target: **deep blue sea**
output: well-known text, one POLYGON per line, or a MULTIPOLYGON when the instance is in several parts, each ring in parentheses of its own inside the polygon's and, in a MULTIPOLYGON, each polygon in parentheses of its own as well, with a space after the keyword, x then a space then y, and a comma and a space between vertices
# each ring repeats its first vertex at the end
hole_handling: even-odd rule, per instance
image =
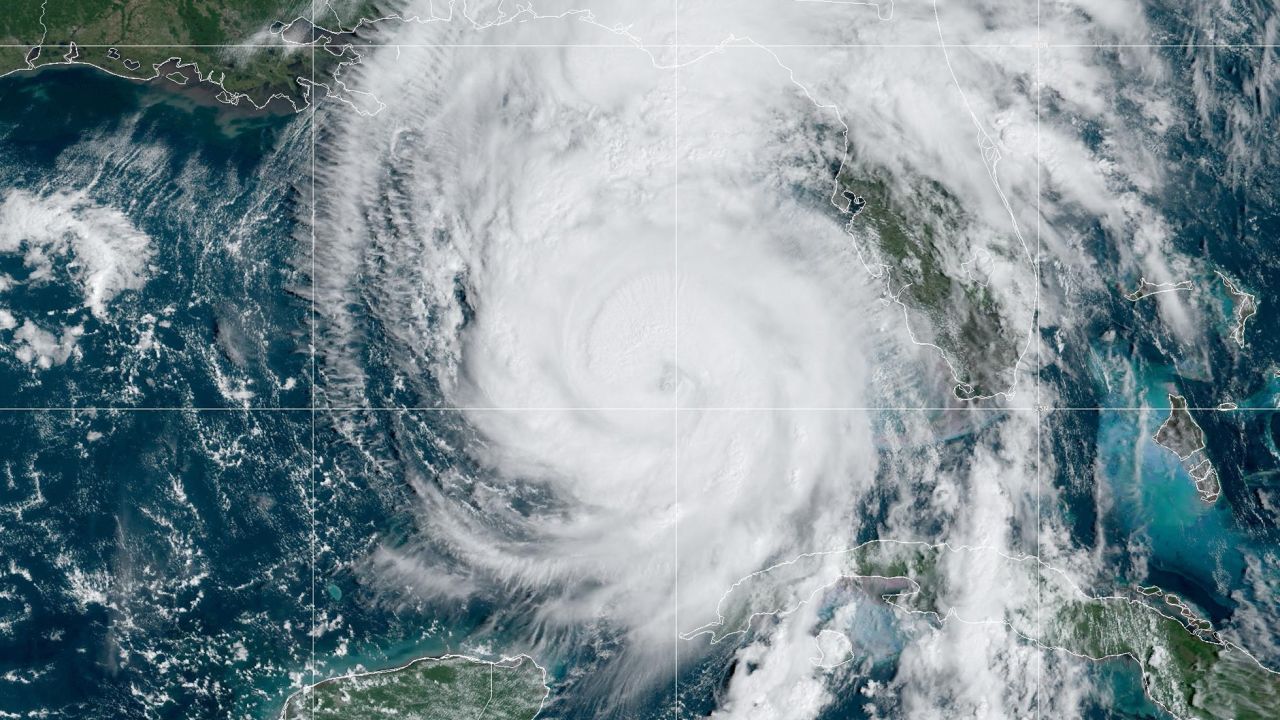
POLYGON ((305 199, 291 182, 305 165, 298 117, 235 115, 159 88, 119 80, 90 69, 60 69, 0 80, 0 187, 30 199, 35 222, 73 224, 0 253, 1 305, 9 316, 0 359, 0 467, 5 477, 0 489, 0 712, 8 716, 99 718, 152 717, 264 717, 276 711, 310 656, 310 415, 291 411, 243 412, 238 407, 289 408, 308 404, 307 303, 299 293, 297 205, 305 199), (119 217, 146 240, 144 247, 113 247, 120 234, 85 231, 103 217, 119 217), (100 313, 87 305, 93 287, 105 287, 109 297, 100 313), (119 281, 121 267, 132 267, 141 280, 119 281), (40 347, 41 338, 56 337, 58 348, 40 347), (32 254, 47 256, 50 272, 32 254), (226 408, 198 412, 183 407, 226 408))

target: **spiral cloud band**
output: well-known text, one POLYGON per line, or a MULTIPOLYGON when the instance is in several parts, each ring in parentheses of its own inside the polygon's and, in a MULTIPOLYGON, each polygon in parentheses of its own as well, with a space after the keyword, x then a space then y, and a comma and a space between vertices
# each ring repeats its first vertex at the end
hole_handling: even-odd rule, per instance
MULTIPOLYGON (((1034 418, 1011 407, 1032 402, 1037 359, 1055 348, 1033 325, 1063 300, 1041 282, 1042 253, 1085 277, 1071 237, 1039 230, 1046 215, 1084 213, 1140 239, 1122 260, 1162 281, 1179 260, 1166 248, 1161 220, 1134 188, 1160 182, 1150 164, 1134 156, 1124 177, 1077 136, 1039 123, 1041 94, 1101 116, 1108 110, 1095 99, 1114 88, 1105 70, 1082 61, 1061 74, 1043 73, 1033 41, 1038 31, 1078 37, 1078 13, 1037 18, 1033 4, 1010 13, 979 4, 794 2, 790 3, 688 3, 675 17, 663 6, 459 6, 446 18, 425 4, 401 11, 343 81, 379 101, 377 112, 336 105, 318 115, 323 172, 317 179, 316 293, 323 392, 337 406, 387 405, 426 408, 453 431, 463 461, 419 489, 418 541, 383 546, 368 573, 436 573, 442 580, 413 584, 428 599, 518 594, 549 648, 586 623, 621 638, 606 694, 618 703, 657 691, 677 663, 690 668, 718 649, 689 641, 687 633, 714 620, 719 598, 739 579, 794 554, 847 545, 868 532, 935 535, 1005 551, 1039 543, 1034 418), (887 242, 911 209, 929 251, 904 261, 887 242), (913 448, 974 432, 991 443, 915 454, 913 448), (461 500, 450 488, 482 486, 485 500, 461 500), (885 196, 909 198, 907 209, 884 211, 885 196), (1042 173, 1056 182, 1047 203, 1039 193, 1042 173), (865 507, 883 500, 888 507, 870 522, 865 507)), ((833 701, 818 676, 838 670, 843 646, 818 629, 817 609, 781 618, 774 638, 736 650, 743 664, 766 669, 729 678, 722 711, 740 717, 810 717, 833 701), (816 664, 813 636, 827 638, 816 664)), ((898 682, 963 675, 974 662, 972 683, 939 683, 903 702, 924 718, 948 701, 976 709, 1011 699, 1029 708, 1028 686, 1005 670, 1031 661, 1032 651, 990 627, 957 626, 905 649, 898 682)), ((999 569, 964 566, 950 579, 971 605, 1021 602, 980 593, 980 580, 999 569)), ((1128 27, 1135 16, 1123 7, 1097 8, 1093 30, 1128 27)), ((1159 97, 1134 96, 1133 101, 1159 114, 1159 97)))

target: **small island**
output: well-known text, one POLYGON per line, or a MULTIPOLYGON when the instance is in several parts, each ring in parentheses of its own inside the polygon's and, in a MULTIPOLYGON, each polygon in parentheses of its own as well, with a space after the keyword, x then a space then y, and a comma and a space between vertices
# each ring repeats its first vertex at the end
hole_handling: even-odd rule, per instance
POLYGON ((1139 287, 1131 292, 1123 294, 1126 299, 1135 302, 1144 298, 1159 294, 1180 291, 1189 291, 1193 289, 1193 284, 1189 279, 1178 282, 1152 283, 1144 277, 1140 279, 1139 287))
POLYGON ((1247 322, 1257 313, 1259 303, 1254 295, 1244 291, 1221 272, 1217 272, 1231 299, 1234 307, 1233 313, 1235 324, 1230 336, 1240 347, 1244 347, 1245 343, 1244 336, 1247 322))
POLYGON ((1172 409, 1169 416, 1154 435, 1154 441, 1175 454, 1184 468, 1190 475, 1202 500, 1208 503, 1216 502, 1221 493, 1221 487, 1216 469, 1205 453, 1204 431, 1191 416, 1186 400, 1183 396, 1168 394, 1172 409))
POLYGON ((1204 459, 1200 464, 1189 470, 1201 498, 1207 503, 1214 503, 1221 494, 1221 487, 1217 471, 1208 459, 1204 459))
POLYGON ((1205 447, 1203 431, 1189 413, 1185 397, 1169 393, 1168 398, 1171 404, 1170 415, 1161 426, 1154 436, 1155 442, 1177 455, 1179 459, 1184 461, 1205 447))

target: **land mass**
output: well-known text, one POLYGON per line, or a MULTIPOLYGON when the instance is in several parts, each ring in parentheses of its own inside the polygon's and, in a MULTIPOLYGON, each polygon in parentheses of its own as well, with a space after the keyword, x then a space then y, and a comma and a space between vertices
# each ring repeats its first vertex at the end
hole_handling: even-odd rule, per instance
POLYGON ((1206 444, 1203 430, 1190 414, 1186 400, 1183 396, 1168 394, 1172 410, 1153 438, 1156 443, 1174 453, 1192 478, 1202 499, 1209 503, 1215 502, 1221 493, 1221 487, 1216 469, 1205 453, 1206 444))
POLYGON ((1006 391, 1014 384, 1016 368, 1027 339, 1025 329, 1008 327, 999 301, 988 286, 988 273, 993 262, 1017 263, 1018 257, 1003 258, 984 248, 960 265, 964 272, 951 272, 954 257, 968 252, 966 239, 977 232, 979 223, 943 185, 921 178, 906 188, 894 188, 888 177, 848 160, 838 170, 833 205, 845 215, 846 228, 868 270, 885 282, 889 298, 928 321, 909 325, 913 340, 936 346, 952 370, 956 398, 983 399, 1006 391))
POLYGON ((1153 283, 1144 278, 1140 280, 1139 287, 1131 292, 1124 294, 1125 298, 1134 302, 1150 296, 1164 293, 1180 291, 1189 291, 1193 289, 1193 283, 1189 280, 1177 282, 1153 283))
POLYGON ((1153 441, 1174 453, 1181 460, 1186 460, 1205 446, 1203 431, 1189 413, 1185 397, 1169 393, 1168 398, 1171 404, 1171 413, 1155 434, 1153 441))
POLYGON ((375 10, 371 0, 330 3, 327 18, 339 28, 337 33, 316 27, 299 15, 310 11, 310 3, 291 0, 48 0, 15 4, 0 16, 0 76, 57 65, 85 65, 134 80, 157 80, 211 93, 222 103, 288 111, 306 107, 316 86, 324 86, 344 65, 358 60, 342 28, 359 25, 359 18, 375 10))
MULTIPOLYGON (((1152 587, 1134 589, 1126 594, 1095 597, 1084 592, 1062 572, 1031 556, 1011 556, 990 548, 975 548, 913 542, 873 541, 848 550, 806 554, 741 579, 722 598, 716 609, 717 620, 681 636, 687 640, 709 635, 712 644, 753 630, 763 618, 775 619, 792 613, 808 603, 824 607, 847 601, 852 590, 940 626, 954 618, 966 623, 1001 624, 1027 642, 1098 662, 1127 661, 1141 669, 1144 692, 1174 717, 1201 720, 1261 720, 1280 716, 1280 674, 1264 666, 1242 648, 1220 637, 1210 624, 1177 597, 1152 587), (970 567, 983 573, 979 587, 955 586, 950 578, 963 577, 970 567), (988 593, 997 586, 1006 602, 991 604, 988 593)), ((819 632, 840 632, 837 627, 825 626, 819 632)))
POLYGON ((1258 302, 1255 296, 1243 290, 1222 273, 1218 272, 1219 277, 1224 285, 1232 301, 1235 324, 1229 337, 1236 342, 1240 347, 1244 347, 1245 343, 1244 337, 1247 323, 1257 312, 1258 302))
POLYGON ((476 720, 532 720, 540 711, 549 691, 545 671, 526 655, 492 662, 456 655, 440 657, 420 659, 398 668, 349 675, 328 679, 307 687, 291 696, 280 716, 281 720, 343 720, 385 717, 406 720, 454 720, 461 717, 476 720))

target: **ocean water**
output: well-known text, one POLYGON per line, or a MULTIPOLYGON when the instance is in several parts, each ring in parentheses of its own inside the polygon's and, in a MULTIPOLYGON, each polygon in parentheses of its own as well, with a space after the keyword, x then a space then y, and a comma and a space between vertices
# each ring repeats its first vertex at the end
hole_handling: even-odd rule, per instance
POLYGON ((227 411, 27 411, 0 413, 0 432, 6 439, 0 464, 6 477, 0 491, 3 592, 0 597, 0 707, 8 714, 87 718, 158 717, 264 717, 280 706, 308 659, 310 545, 308 505, 310 421, 306 414, 227 411))
POLYGON ((31 198, 6 216, 7 227, 22 219, 39 228, 58 216, 77 226, 56 228, 0 255, 0 271, 6 277, 0 303, 17 329, 3 331, 8 349, 0 355, 0 407, 132 407, 305 406, 308 402, 308 306, 298 292, 306 285, 296 218, 305 197, 294 183, 308 168, 306 116, 250 116, 199 104, 162 87, 126 82, 86 68, 58 68, 0 80, 0 188, 31 198), (18 356, 25 344, 9 336, 27 323, 55 339, 61 348, 36 359, 18 356), (141 241, 124 247, 115 233, 90 230, 115 213, 141 241), (42 244, 53 270, 46 272, 28 260, 32 247, 42 244), (95 287, 111 296, 96 313, 88 306, 95 287), (61 342, 68 328, 76 334, 70 343, 61 342))
MULTIPOLYGON (((0 235, 0 448, 0 714, 77 718, 270 718, 302 683, 353 670, 391 666, 447 650, 502 655, 508 631, 490 603, 471 602, 450 608, 413 599, 400 587, 368 583, 379 550, 421 543, 417 497, 406 475, 426 478, 456 458, 437 444, 452 428, 398 413, 311 412, 308 202, 310 116, 249 113, 210 104, 201 98, 73 67, 0 79, 0 194, 5 228, 0 235)), ((410 583, 416 570, 429 580, 431 568, 405 568, 410 583)))
POLYGON ((89 69, 60 69, 0 80, 0 183, 5 227, 0 243, 0 434, 0 558, 0 712, 9 717, 270 717, 307 672, 311 619, 311 416, 287 410, 308 404, 307 305, 299 293, 299 190, 292 184, 306 166, 304 117, 238 115, 156 87, 122 81, 89 69))

